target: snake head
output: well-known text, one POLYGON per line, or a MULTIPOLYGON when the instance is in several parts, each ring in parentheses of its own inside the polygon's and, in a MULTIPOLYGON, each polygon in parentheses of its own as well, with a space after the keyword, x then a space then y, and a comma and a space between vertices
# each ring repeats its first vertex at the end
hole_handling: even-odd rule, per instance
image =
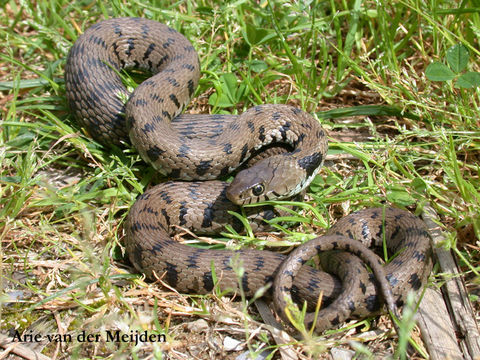
POLYGON ((316 167, 310 172, 305 171, 305 163, 310 163, 312 156, 304 156, 299 160, 285 153, 278 155, 272 156, 259 161, 249 168, 243 170, 238 173, 226 191, 226 196, 229 200, 238 205, 242 205, 251 204, 267 200, 281 200, 289 198, 303 191, 310 183, 319 171, 322 161, 315 158, 316 167))
POLYGON ((255 170, 256 166, 243 170, 238 173, 230 185, 227 189, 226 195, 229 200, 238 205, 241 205, 255 203, 268 199, 267 194, 267 179, 263 176, 256 171, 255 170))
POLYGON ((226 191, 226 195, 229 200, 238 205, 252 204, 266 200, 276 200, 283 199, 292 195, 289 188, 286 184, 295 183, 296 179, 289 179, 292 173, 291 169, 285 169, 280 165, 285 165, 285 158, 282 156, 274 156, 262 160, 258 162, 253 166, 243 170, 238 173, 226 191))

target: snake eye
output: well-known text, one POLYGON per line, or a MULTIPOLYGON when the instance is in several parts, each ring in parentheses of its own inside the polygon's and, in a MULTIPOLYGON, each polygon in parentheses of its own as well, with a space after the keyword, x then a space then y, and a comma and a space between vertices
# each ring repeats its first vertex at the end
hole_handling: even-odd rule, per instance
POLYGON ((257 184, 252 187, 252 194, 255 196, 259 196, 263 194, 265 190, 265 188, 263 184, 257 184))

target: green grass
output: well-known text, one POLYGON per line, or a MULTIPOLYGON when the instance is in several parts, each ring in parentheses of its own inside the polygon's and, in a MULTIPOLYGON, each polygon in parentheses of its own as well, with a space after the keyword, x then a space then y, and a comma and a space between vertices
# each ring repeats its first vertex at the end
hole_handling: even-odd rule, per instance
MULTIPOLYGON (((66 54, 80 32, 101 19, 120 16, 140 16, 164 22, 189 38, 199 53, 202 66, 202 79, 188 112, 239 113, 253 105, 265 103, 289 103, 316 114, 331 134, 329 154, 332 159, 310 187, 310 205, 290 218, 303 224, 300 231, 291 232, 282 244, 297 243, 328 226, 332 213, 345 214, 357 209, 385 203, 419 212, 428 201, 440 216, 450 246, 459 255, 473 296, 479 285, 479 257, 477 244, 480 237, 480 172, 479 89, 457 89, 449 82, 431 82, 425 78, 425 69, 432 61, 443 61, 447 49, 460 42, 470 51, 469 71, 479 71, 478 30, 480 26, 480 2, 471 0, 455 5, 447 0, 379 2, 345 1, 300 2, 266 1, 187 1, 79 2, 38 0, 33 2, 1 1, 0 28, 0 106, 3 112, 0 127, 0 241, 1 268, 0 277, 0 329, 3 334, 10 330, 41 329, 46 322, 53 333, 82 329, 92 332, 121 324, 128 329, 151 329, 167 335, 167 342, 180 353, 191 354, 191 345, 202 344, 202 333, 190 334, 180 324, 193 321, 192 314, 199 314, 213 325, 216 313, 229 315, 233 323, 245 328, 245 312, 230 310, 236 306, 213 297, 187 297, 165 292, 154 284, 147 284, 121 267, 120 243, 122 221, 137 195, 158 176, 141 161, 134 150, 110 151, 93 142, 73 123, 65 104, 63 76, 66 54), (20 292, 19 301, 10 302, 5 294, 14 290, 20 292), (470 230, 468 239, 461 236, 464 229, 470 230)), ((112 358, 123 352, 142 357, 142 348, 79 343, 61 344, 73 358, 112 358)), ((297 342, 299 350, 309 357, 337 344, 347 344, 341 332, 334 332, 328 342, 315 338, 297 342)), ((254 349, 264 342, 275 349, 275 342, 262 334, 248 340, 248 348, 254 349)), ((357 349, 361 353, 378 351, 378 341, 357 349)), ((49 343, 42 352, 52 357, 57 344, 49 343)), ((391 337, 383 342, 388 349, 391 337)))

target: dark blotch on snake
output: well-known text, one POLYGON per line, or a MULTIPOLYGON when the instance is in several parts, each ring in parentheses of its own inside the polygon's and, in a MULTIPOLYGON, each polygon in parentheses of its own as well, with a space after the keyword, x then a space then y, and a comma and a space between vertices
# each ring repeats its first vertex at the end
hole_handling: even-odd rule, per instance
POLYGON ((260 256, 257 256, 255 259, 255 263, 256 269, 254 270, 259 271, 264 268, 264 258, 260 256))
POLYGON ((421 280, 416 273, 412 273, 410 277, 408 281, 408 282, 412 287, 415 291, 420 289, 422 285, 422 281, 421 280))
POLYGON ((264 143, 266 138, 265 133, 265 128, 262 124, 259 129, 259 133, 258 137, 261 142, 264 143))
POLYGON ((177 108, 180 108, 180 104, 176 96, 174 95, 176 94, 170 94, 169 97, 170 99, 174 104, 177 108))
POLYGON ((169 55, 167 54, 160 58, 160 59, 156 66, 159 70, 163 64, 167 61, 168 61, 169 57, 169 55))
POLYGON ((287 121, 284 125, 280 128, 281 140, 286 141, 287 139, 287 133, 290 129, 291 127, 291 123, 287 121))
POLYGON ((276 121, 280 119, 282 117, 281 113, 277 112, 274 112, 271 116, 272 120, 276 121))
POLYGON ((374 312, 378 310, 380 306, 379 302, 377 297, 373 295, 369 295, 371 296, 368 296, 365 302, 366 304, 366 309, 370 312, 374 312))
POLYGON ((302 135, 301 133, 293 143, 293 147, 297 148, 298 150, 298 146, 303 142, 306 137, 306 135, 302 133, 302 135))
POLYGON ((173 287, 178 281, 178 276, 177 265, 174 264, 169 262, 165 262, 166 274, 166 278, 169 284, 171 284, 173 287))
POLYGON ((133 38, 128 38, 127 41, 128 47, 125 53, 126 53, 126 55, 130 56, 135 48, 135 39, 133 38))
POLYGON ((187 203, 186 201, 182 201, 181 203, 180 201, 179 218, 179 222, 178 222, 180 226, 185 226, 187 222, 185 218, 188 212, 188 208, 186 207, 187 203))
POLYGON ((163 117, 169 120, 173 119, 172 118, 172 115, 167 111, 163 110, 162 113, 163 117))
POLYGON ((148 123, 146 124, 145 124, 142 130, 146 136, 149 132, 153 132, 155 129, 155 123, 148 123))
POLYGON ((213 290, 214 286, 214 284, 212 274, 211 272, 205 272, 203 275, 203 287, 209 292, 213 290))
POLYGON ((223 267, 226 271, 230 271, 234 269, 232 267, 231 265, 231 261, 229 257, 225 257, 222 262, 223 267))
POLYGON ((158 159, 165 151, 161 149, 156 146, 153 147, 147 150, 147 155, 152 162, 154 162, 158 160, 158 159))
POLYGON ((201 225, 202 228, 209 228, 213 225, 212 224, 214 217, 214 213, 213 204, 211 203, 204 209, 203 213, 203 217, 201 225))
POLYGON ((195 93, 195 88, 193 80, 189 79, 191 80, 188 80, 187 86, 190 98, 192 95, 193 97, 194 91, 195 93))
POLYGON ((247 276, 246 272, 242 278, 242 285, 243 291, 248 292, 250 292, 249 282, 248 279, 248 274, 247 276))
POLYGON ((241 157, 240 155, 239 163, 242 163, 246 158, 248 154, 249 150, 248 146, 246 143, 242 148, 241 157))
POLYGON ((140 106, 146 106, 148 105, 147 100, 143 99, 138 99, 135 101, 135 105, 140 106))
POLYGON ((363 295, 364 294, 366 293, 366 284, 362 282, 361 281, 359 285, 360 287, 363 295))
POLYGON ((419 261, 419 262, 423 262, 426 261, 426 255, 420 252, 416 251, 414 251, 413 257, 419 261))
POLYGON ((195 171, 197 175, 202 176, 206 174, 210 169, 212 160, 203 160, 205 161, 201 161, 200 164, 198 164, 195 171))
POLYGON ((164 192, 163 191, 160 195, 160 198, 167 204, 171 204, 173 201, 171 197, 170 197, 168 193, 164 192))
POLYGON ((394 258, 391 262, 393 264, 398 265, 396 266, 400 266, 405 262, 402 259, 398 258, 394 258))
POLYGON ((166 42, 162 45, 164 49, 168 48, 169 46, 176 42, 175 41, 175 40, 171 38, 168 38, 166 42))
POLYGON ((166 225, 166 229, 164 230, 168 231, 170 226, 170 217, 165 209, 161 209, 161 212, 165 220, 166 225))
POLYGON ((225 143, 223 148, 223 152, 226 154, 231 154, 232 152, 232 145, 229 143, 225 143))
POLYGON ((169 83, 173 86, 176 87, 180 87, 180 84, 176 81, 177 80, 171 77, 167 77, 166 80, 169 83))
POLYGON ((146 61, 154 50, 156 45, 155 43, 150 43, 148 47, 143 56, 143 60, 146 61))
POLYGON ((199 268, 198 263, 198 256, 194 255, 196 254, 191 254, 187 259, 187 267, 190 269, 194 268, 197 269, 199 268))
POLYGON ((311 155, 305 157, 298 160, 298 165, 303 169, 306 171, 308 177, 312 175, 315 170, 319 167, 323 160, 323 154, 319 152, 318 152, 311 155))
POLYGON ((195 66, 194 66, 190 64, 183 64, 182 67, 183 68, 193 72, 195 70, 195 66))
POLYGON ((170 177, 174 179, 179 179, 181 176, 181 170, 179 169, 173 169, 169 174, 170 177))
POLYGON ((398 284, 399 281, 398 280, 395 276, 394 274, 387 274, 387 280, 390 284, 392 287, 398 284))
POLYGON ((339 325, 340 321, 340 320, 339 316, 337 316, 331 320, 331 324, 334 326, 335 326, 339 325))
POLYGON ((190 147, 185 143, 181 145, 178 150, 178 154, 177 157, 180 158, 188 158, 188 155, 190 151, 190 147))
POLYGON ((230 168, 229 166, 225 166, 225 167, 221 169, 219 176, 221 178, 226 177, 230 172, 230 168))

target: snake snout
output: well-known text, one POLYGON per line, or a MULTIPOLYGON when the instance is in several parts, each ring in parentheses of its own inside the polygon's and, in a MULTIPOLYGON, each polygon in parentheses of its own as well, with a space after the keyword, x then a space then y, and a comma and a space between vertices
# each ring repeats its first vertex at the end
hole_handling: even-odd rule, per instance
POLYGON ((243 170, 238 173, 226 191, 226 195, 229 200, 238 205, 252 204, 268 200, 284 199, 286 195, 284 192, 284 181, 287 176, 284 172, 285 169, 280 169, 278 156, 274 156, 269 158, 261 160, 253 166, 243 170))
POLYGON ((263 178, 258 176, 253 170, 253 167, 239 172, 227 189, 226 196, 229 200, 238 205, 249 204, 259 202, 265 199, 265 182, 263 178))

